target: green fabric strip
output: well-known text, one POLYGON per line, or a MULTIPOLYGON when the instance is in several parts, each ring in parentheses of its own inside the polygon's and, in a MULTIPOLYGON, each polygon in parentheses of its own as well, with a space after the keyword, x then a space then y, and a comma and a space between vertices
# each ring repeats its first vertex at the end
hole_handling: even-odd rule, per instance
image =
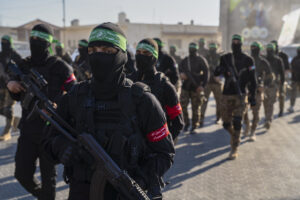
POLYGON ((139 43, 136 49, 136 50, 143 49, 149 51, 157 60, 158 58, 158 53, 153 46, 150 45, 145 43, 139 43))
POLYGON ((198 50, 199 48, 200 47, 196 44, 191 44, 190 43, 189 48, 194 48, 198 50))
POLYGON ((154 40, 156 41, 158 46, 161 47, 165 46, 164 45, 164 43, 158 40, 154 40))
POLYGON ((232 36, 232 40, 241 40, 239 41, 243 42, 243 37, 239 35, 236 34, 232 36))
POLYGON ((127 47, 127 41, 125 37, 118 33, 117 32, 105 29, 100 29, 94 29, 90 35, 89 39, 89 43, 91 42, 98 41, 102 41, 112 43, 112 44, 117 46, 124 51, 126 51, 127 47))
POLYGON ((261 50, 263 50, 263 47, 261 43, 257 42, 253 42, 251 45, 251 46, 255 46, 259 48, 261 50))
POLYGON ((276 48, 274 44, 273 43, 269 43, 267 46, 268 49, 272 49, 275 50, 276 48))
POLYGON ((83 41, 79 41, 79 45, 84 47, 88 47, 88 43, 87 43, 83 41))
POLYGON ((215 44, 209 44, 209 48, 213 48, 217 49, 217 45, 215 44))
POLYGON ((45 40, 50 43, 54 42, 53 41, 53 36, 49 34, 42 32, 34 30, 32 30, 30 36, 33 37, 37 37, 45 40))
POLYGON ((58 42, 57 41, 56 46, 63 48, 64 48, 64 44, 60 42, 58 42))
POLYGON ((13 40, 12 37, 9 36, 9 35, 5 35, 0 39, 9 41, 11 45, 13 44, 13 40))

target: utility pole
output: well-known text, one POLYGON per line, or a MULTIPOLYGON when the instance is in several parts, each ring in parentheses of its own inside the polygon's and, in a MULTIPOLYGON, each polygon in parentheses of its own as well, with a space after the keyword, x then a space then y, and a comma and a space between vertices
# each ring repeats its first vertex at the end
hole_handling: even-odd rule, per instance
POLYGON ((66 32, 65 34, 66 30, 65 31, 66 27, 65 29, 66 25, 66 23, 65 25, 66 19, 66 15, 65 4, 65 0, 62 0, 63 8, 63 43, 66 43, 66 32))

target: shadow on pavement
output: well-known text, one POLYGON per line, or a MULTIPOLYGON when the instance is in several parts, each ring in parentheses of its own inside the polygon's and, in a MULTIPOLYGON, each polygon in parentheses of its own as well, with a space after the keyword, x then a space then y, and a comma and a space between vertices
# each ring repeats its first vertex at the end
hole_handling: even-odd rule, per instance
POLYGON ((300 121, 300 115, 298 115, 294 117, 292 121, 288 122, 288 124, 290 124, 299 123, 300 121))
MULTIPOLYGON (((165 180, 171 183, 166 186, 165 191, 172 190, 181 186, 183 181, 196 176, 209 170, 222 164, 228 160, 226 159, 219 160, 202 168, 197 170, 190 173, 189 171, 196 166, 200 166, 204 163, 210 160, 229 152, 230 148, 229 144, 230 138, 228 133, 224 129, 220 127, 220 129, 216 131, 210 132, 204 132, 193 135, 188 134, 182 135, 180 139, 179 138, 178 148, 176 148, 176 152, 175 163, 166 176, 165 180)), ((205 129, 199 129, 196 131, 203 130, 205 129)))

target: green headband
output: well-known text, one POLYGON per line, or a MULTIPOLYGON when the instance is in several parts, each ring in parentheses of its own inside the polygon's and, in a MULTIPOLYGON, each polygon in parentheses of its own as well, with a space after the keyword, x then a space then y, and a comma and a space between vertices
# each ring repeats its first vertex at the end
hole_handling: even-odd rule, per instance
POLYGON ((158 53, 152 45, 144 43, 139 43, 136 49, 136 50, 143 49, 149 51, 157 60, 158 58, 158 53))
POLYGON ((158 46, 161 47, 165 46, 164 45, 164 43, 158 40, 154 40, 156 41, 158 46))
POLYGON ((217 50, 217 45, 213 43, 211 44, 209 44, 209 48, 216 48, 217 50))
POLYGON ((205 39, 202 38, 198 41, 201 42, 205 42, 205 39))
POLYGON ((267 48, 270 48, 274 50, 276 49, 275 45, 273 43, 269 43, 267 46, 267 48))
POLYGON ((13 44, 13 40, 12 37, 9 36, 9 35, 5 35, 0 39, 9 41, 11 45, 13 44))
POLYGON ((254 42, 250 45, 253 46, 257 47, 261 50, 263 50, 263 47, 261 43, 257 42, 254 42))
POLYGON ((33 37, 37 37, 47 41, 47 42, 52 43, 53 41, 53 36, 49 34, 42 32, 34 30, 32 30, 30 36, 33 37))
POLYGON ((88 43, 87 43, 83 41, 79 41, 79 45, 84 47, 88 47, 88 43))
POLYGON ((175 48, 173 49, 177 50, 177 47, 173 45, 171 45, 170 48, 175 48))
POLYGON ((189 48, 193 48, 198 50, 199 48, 200 47, 196 44, 191 44, 190 43, 189 48))
POLYGON ((232 40, 238 40, 242 42, 243 42, 243 37, 239 35, 236 34, 232 36, 232 40))
POLYGON ((58 47, 64 48, 64 44, 60 42, 57 42, 56 45, 58 47))
POLYGON ((126 38, 122 35, 114 31, 109 30, 105 29, 97 28, 92 31, 89 38, 89 43, 91 42, 98 41, 102 41, 111 43, 114 45, 115 45, 124 51, 126 51, 127 47, 127 42, 126 38))

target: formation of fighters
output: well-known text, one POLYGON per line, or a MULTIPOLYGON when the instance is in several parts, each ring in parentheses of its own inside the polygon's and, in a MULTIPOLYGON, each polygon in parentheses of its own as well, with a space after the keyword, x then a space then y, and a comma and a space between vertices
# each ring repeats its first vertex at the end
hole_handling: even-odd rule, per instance
MULTIPOLYGON (((11 139, 11 131, 15 131, 19 123, 20 134, 15 159, 16 164, 15 177, 26 190, 39 199, 55 199, 56 170, 55 165, 61 162, 64 166, 64 179, 70 185, 69 200, 88 199, 94 194, 93 178, 96 173, 95 161, 86 149, 71 143, 39 115, 28 118, 32 111, 23 107, 21 120, 13 116, 13 107, 16 101, 22 102, 26 89, 19 78, 9 73, 8 66, 13 63, 25 74, 29 74, 31 69, 38 71, 48 82, 47 89, 42 91, 53 103, 59 115, 78 131, 90 133, 120 167, 125 170, 141 187, 151 199, 162 199, 163 176, 173 163, 176 142, 180 133, 196 134, 195 130, 205 125, 205 114, 209 98, 212 92, 216 102, 216 124, 221 123, 231 137, 229 159, 233 160, 237 158, 242 128, 244 123, 243 133, 251 142, 256 140, 255 132, 260 120, 259 112, 262 104, 265 112, 264 125, 266 129, 270 129, 274 114, 274 104, 279 96, 279 118, 284 112, 284 105, 287 88, 287 74, 291 71, 292 77, 290 105, 289 112, 293 112, 298 89, 300 84, 300 47, 290 66, 287 55, 279 50, 275 40, 264 46, 258 42, 253 42, 250 47, 251 55, 243 52, 243 37, 237 34, 232 35, 231 53, 221 53, 216 42, 209 42, 207 50, 205 38, 188 45, 188 55, 183 59, 176 54, 177 46, 170 46, 169 53, 163 52, 164 42, 159 38, 146 38, 140 41, 136 47, 135 56, 127 50, 127 38, 118 25, 111 23, 103 23, 93 29, 88 40, 83 39, 78 42, 78 56, 73 61, 61 42, 54 40, 51 28, 44 24, 34 26, 30 35, 30 46, 31 56, 23 59, 14 49, 12 37, 6 35, 1 38, 2 50, 0 54, 1 71, 0 88, 0 111, 6 118, 6 124, 0 138, 3 142, 11 139), (39 159, 42 184, 34 176, 37 159, 39 159), (192 119, 189 119, 188 107, 191 102, 192 119), (51 46, 54 42, 56 55, 52 55, 51 46), (251 110, 254 119, 250 120, 248 114, 251 110), (261 54, 265 47, 266 55, 261 54)), ((102 177, 101 194, 103 199, 124 199, 110 181, 102 177)))

